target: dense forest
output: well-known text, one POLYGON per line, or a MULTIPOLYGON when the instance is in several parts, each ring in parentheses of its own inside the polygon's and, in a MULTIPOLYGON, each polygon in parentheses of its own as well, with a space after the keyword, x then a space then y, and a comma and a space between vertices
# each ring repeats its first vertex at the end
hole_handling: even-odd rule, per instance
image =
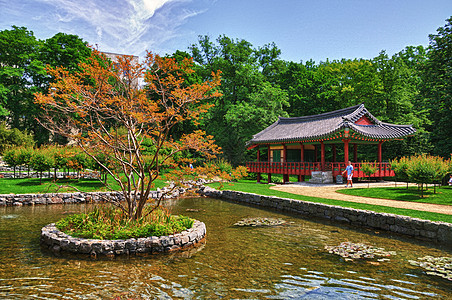
MULTIPOLYGON (((202 36, 186 50, 179 50, 169 56, 181 61, 184 57, 194 57, 196 72, 187 76, 189 82, 200 82, 210 77, 213 71, 222 70, 221 97, 215 99, 215 105, 204 117, 200 125, 187 122, 174 130, 173 135, 180 135, 197 127, 214 136, 218 145, 222 147, 224 158, 236 166, 256 157, 254 152, 246 150, 245 143, 255 134, 277 120, 278 116, 289 117, 302 116, 321 113, 363 103, 381 121, 399 124, 413 124, 417 131, 416 135, 401 141, 388 142, 383 145, 387 159, 420 153, 428 153, 450 158, 452 146, 452 17, 447 20, 445 25, 429 36, 430 42, 428 47, 410 46, 391 56, 383 50, 373 59, 346 59, 321 62, 308 61, 304 62, 285 61, 280 58, 281 50, 273 43, 256 47, 244 39, 234 39, 223 35, 214 40, 207 36, 202 36)), ((33 101, 35 92, 45 92, 52 78, 46 74, 45 66, 64 66, 71 72, 78 70, 77 64, 90 55, 91 50, 83 40, 77 36, 60 33, 46 40, 38 40, 28 28, 12 26, 12 29, 0 31, 0 121, 4 126, 32 134, 38 145, 49 143, 49 133, 36 122, 35 117, 40 113, 33 101)), ((15 143, 6 139, 6 130, 0 130, 0 143, 15 143)), ((65 142, 57 139, 53 142, 65 142)))

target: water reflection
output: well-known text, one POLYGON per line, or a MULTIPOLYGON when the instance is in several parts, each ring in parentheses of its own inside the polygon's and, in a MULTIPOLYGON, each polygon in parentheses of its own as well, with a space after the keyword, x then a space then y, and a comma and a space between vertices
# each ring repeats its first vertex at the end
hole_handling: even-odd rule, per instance
POLYGON ((427 276, 424 272, 409 265, 406 260, 426 255, 441 256, 451 256, 450 250, 430 247, 426 244, 388 236, 365 230, 359 231, 301 219, 290 215, 281 215, 273 212, 207 198, 182 199, 172 206, 173 212, 187 215, 205 222, 207 227, 207 236, 205 244, 187 251, 147 257, 137 257, 96 260, 71 256, 57 257, 50 253, 42 251, 38 243, 41 227, 57 220, 66 214, 75 211, 86 211, 90 207, 83 205, 64 205, 0 208, 0 298, 35 299, 111 299, 118 296, 149 299, 339 299, 415 299, 448 298, 452 293, 451 283, 443 279, 427 276), (344 241, 361 242, 398 252, 390 261, 377 266, 364 262, 348 262, 323 250, 325 245, 337 245, 344 241), (245 217, 269 217, 282 218, 288 222, 285 226, 250 228, 236 227, 231 225, 245 217))

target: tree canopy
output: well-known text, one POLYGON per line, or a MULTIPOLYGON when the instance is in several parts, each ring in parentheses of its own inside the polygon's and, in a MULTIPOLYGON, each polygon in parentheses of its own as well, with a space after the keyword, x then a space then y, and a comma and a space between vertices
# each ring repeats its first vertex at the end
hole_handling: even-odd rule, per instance
MULTIPOLYGON (((409 46, 397 53, 390 55, 383 50, 376 57, 369 59, 358 58, 315 62, 311 60, 297 62, 285 61, 280 58, 281 50, 273 43, 255 47, 248 41, 222 35, 214 40, 207 36, 202 36, 185 51, 179 49, 166 57, 180 63, 193 56, 193 72, 183 74, 185 84, 200 84, 211 78, 211 73, 221 69, 223 82, 217 91, 223 95, 210 100, 201 100, 202 104, 212 103, 214 107, 203 113, 201 118, 195 122, 187 119, 174 125, 171 129, 172 136, 179 138, 189 131, 202 130, 213 136, 223 151, 222 156, 235 166, 255 158, 255 149, 248 151, 245 146, 252 136, 276 121, 278 117, 296 117, 322 113, 362 103, 381 121, 398 124, 413 124, 417 131, 415 135, 400 141, 384 142, 383 149, 390 159, 403 156, 427 153, 449 157, 452 149, 452 141, 448 137, 452 136, 451 53, 452 17, 431 36, 429 47, 409 46)), ((33 119, 41 111, 33 102, 33 93, 46 92, 53 75, 46 72, 45 65, 62 66, 70 73, 80 71, 78 63, 84 61, 91 51, 79 37, 60 33, 44 41, 36 39, 32 32, 23 27, 14 27, 10 30, 0 31, 0 117, 8 126, 33 133, 39 145, 49 141, 48 132, 33 119)), ((364 153, 366 159, 374 159, 374 153, 364 153)))
MULTIPOLYGON (((199 152, 208 157, 213 157, 219 150, 212 137, 199 130, 187 132, 177 140, 171 136, 171 129, 177 124, 187 120, 197 121, 201 113, 205 113, 212 105, 202 101, 221 95, 216 89, 220 83, 220 72, 212 73, 212 78, 201 83, 187 84, 184 77, 193 72, 191 59, 184 58, 182 62, 148 53, 144 63, 135 62, 132 56, 122 56, 114 63, 104 55, 93 50, 91 57, 78 65, 79 71, 72 72, 62 67, 48 68, 47 70, 56 81, 50 83, 48 93, 36 93, 35 101, 42 109, 40 123, 53 132, 67 137, 74 142, 117 182, 121 189, 125 199, 125 204, 119 201, 113 201, 115 205, 122 209, 131 219, 137 219, 141 217, 145 205, 148 201, 153 181, 161 175, 163 165, 167 165, 166 171, 185 169, 182 161, 176 161, 176 154, 189 149, 199 152), (141 87, 138 80, 144 76, 145 86, 141 87), (145 155, 146 145, 150 148, 145 155)), ((159 206, 161 197, 155 207, 159 206)))
POLYGON ((33 101, 35 93, 47 90, 49 82, 53 79, 46 73, 46 65, 55 66, 63 66, 70 70, 74 70, 79 62, 90 55, 91 50, 82 39, 75 35, 60 33, 46 40, 37 40, 33 32, 24 27, 13 26, 11 30, 0 30, 0 120, 6 121, 9 126, 21 130, 26 130, 33 133, 39 144, 49 142, 49 133, 35 120, 35 116, 39 114, 39 109, 33 101))

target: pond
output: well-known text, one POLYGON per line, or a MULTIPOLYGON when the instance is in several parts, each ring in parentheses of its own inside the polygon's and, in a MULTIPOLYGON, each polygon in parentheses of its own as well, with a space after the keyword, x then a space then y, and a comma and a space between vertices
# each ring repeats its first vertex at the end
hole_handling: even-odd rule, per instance
POLYGON ((209 198, 186 198, 174 202, 171 208, 173 213, 187 215, 204 222, 207 227, 206 242, 198 247, 184 252, 152 256, 96 260, 64 256, 58 257, 41 249, 39 242, 40 230, 42 226, 56 221, 68 213, 89 209, 89 205, 66 205, 15 207, 0 207, 0 299, 111 299, 117 297, 124 299, 336 299, 432 299, 450 299, 452 292, 451 282, 441 278, 427 275, 409 264, 408 260, 427 255, 438 256, 452 256, 452 251, 424 243, 372 231, 335 226, 323 221, 308 220, 293 216, 209 198), (345 241, 366 243, 398 253, 387 262, 375 263, 347 261, 324 250, 325 245, 337 245, 345 241), (259 217, 280 218, 286 221, 285 225, 269 227, 239 227, 232 225, 245 217, 259 217))

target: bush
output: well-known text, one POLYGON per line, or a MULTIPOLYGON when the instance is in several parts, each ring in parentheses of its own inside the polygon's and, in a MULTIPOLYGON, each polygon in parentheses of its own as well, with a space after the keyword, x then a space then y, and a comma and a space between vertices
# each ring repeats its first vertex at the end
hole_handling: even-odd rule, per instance
POLYGON ((0 125, 0 154, 4 152, 6 149, 19 146, 30 147, 34 146, 33 136, 27 132, 23 132, 15 128, 13 129, 8 129, 3 121, 0 125))
POLYGON ((96 207, 92 212, 88 213, 74 214, 60 220, 56 223, 57 228, 65 233, 74 237, 97 239, 108 239, 110 240, 170 235, 193 227, 194 220, 185 216, 177 216, 171 215, 164 209, 155 210, 151 214, 143 213, 144 217, 137 220, 130 220, 120 209, 109 206, 103 207, 96 207))
MULTIPOLYGON (((361 167, 362 172, 368 177, 370 177, 370 175, 374 174, 377 170, 376 162, 371 163, 364 161, 361 167)), ((368 180, 368 189, 370 184, 370 183, 368 180)))
POLYGON ((407 178, 407 181, 413 182, 419 184, 421 187, 421 197, 423 197, 423 192, 424 184, 434 183, 433 184, 439 183, 450 170, 450 160, 445 160, 442 158, 437 156, 423 155, 419 155, 408 158, 404 157, 397 161, 390 162, 399 178, 407 178))

